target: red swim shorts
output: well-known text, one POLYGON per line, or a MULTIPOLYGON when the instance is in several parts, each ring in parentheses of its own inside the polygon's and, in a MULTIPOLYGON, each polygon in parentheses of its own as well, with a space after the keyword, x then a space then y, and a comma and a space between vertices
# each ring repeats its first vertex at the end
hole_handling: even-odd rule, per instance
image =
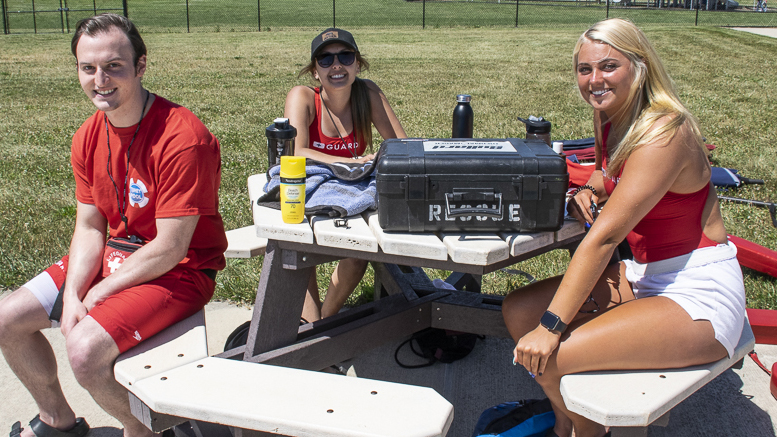
MULTIPOLYGON (((129 288, 109 297, 104 301, 94 307, 88 314, 104 328, 116 343, 121 353, 133 347, 171 325, 197 312, 209 302, 215 290, 215 282, 201 271, 182 267, 175 267, 170 271, 151 281, 129 288)), ((65 256, 63 259, 45 270, 53 280, 58 291, 65 280, 69 257, 65 256)), ((98 277, 92 285, 103 279, 98 277)))

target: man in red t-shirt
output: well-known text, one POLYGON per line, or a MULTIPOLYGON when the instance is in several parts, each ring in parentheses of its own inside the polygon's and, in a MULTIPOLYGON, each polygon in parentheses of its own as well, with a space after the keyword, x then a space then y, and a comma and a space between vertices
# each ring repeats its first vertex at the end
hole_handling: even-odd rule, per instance
POLYGON ((56 360, 40 330, 58 325, 66 338, 68 356, 78 382, 90 392, 98 404, 124 425, 124 437, 142 437, 155 435, 131 415, 126 390, 114 380, 113 365, 117 356, 172 324, 197 312, 210 300, 215 288, 215 273, 225 267, 224 251, 227 244, 218 204, 221 165, 219 142, 189 110, 146 91, 140 83, 147 65, 145 44, 131 21, 116 14, 105 14, 79 21, 70 47, 76 58, 80 85, 98 110, 73 136, 71 161, 76 182, 77 216, 69 254, 0 302, 0 346, 7 362, 34 398, 41 413, 23 430, 18 422, 11 434, 20 436, 49 435, 85 436, 89 428, 84 418, 77 418, 65 399, 57 377, 56 360))

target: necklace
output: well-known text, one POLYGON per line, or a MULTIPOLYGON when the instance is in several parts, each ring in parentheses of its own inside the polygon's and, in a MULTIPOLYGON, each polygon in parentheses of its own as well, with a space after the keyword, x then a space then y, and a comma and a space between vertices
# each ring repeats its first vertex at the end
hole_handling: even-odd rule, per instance
POLYGON ((113 185, 116 196, 117 205, 119 209, 120 217, 125 226, 125 230, 130 238, 133 242, 137 237, 129 234, 128 223, 128 219, 125 213, 126 208, 127 188, 128 177, 129 169, 130 151, 137 135, 142 121, 144 117, 147 104, 150 96, 150 92, 146 90, 146 98, 141 112, 141 116, 126 152, 126 157, 127 163, 125 169, 125 178, 122 197, 120 202, 118 187, 112 175, 111 162, 111 153, 107 115, 104 112, 104 120, 106 131, 106 141, 108 149, 107 172, 110 179, 113 185))
POLYGON ((328 107, 325 103, 322 95, 320 95, 320 99, 322 104, 326 110, 333 125, 344 147, 348 149, 351 154, 353 159, 358 159, 358 156, 353 148, 348 147, 335 123, 332 115, 328 107))

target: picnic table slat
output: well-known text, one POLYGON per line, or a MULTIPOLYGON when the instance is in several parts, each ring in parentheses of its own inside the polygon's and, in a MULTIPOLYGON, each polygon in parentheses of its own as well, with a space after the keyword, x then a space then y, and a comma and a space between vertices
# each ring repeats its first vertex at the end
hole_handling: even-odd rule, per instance
POLYGON ((378 250, 378 241, 365 220, 359 215, 354 215, 343 219, 324 216, 312 216, 311 220, 315 237, 318 244, 322 246, 333 247, 376 253, 378 250), (337 223, 342 223, 342 226, 337 226, 337 223))
POLYGON ((442 240, 448 249, 449 256, 454 262, 468 264, 483 266, 492 264, 509 258, 509 248, 507 243, 496 234, 488 233, 442 233, 442 240))
POLYGON ((263 238, 311 244, 314 242, 314 234, 307 217, 299 224, 293 224, 285 223, 282 218, 281 211, 274 209, 257 205, 256 200, 262 194, 266 180, 266 174, 257 174, 248 178, 248 183, 249 197, 251 201, 253 216, 253 220, 256 227, 257 236, 263 238))
POLYGON ((552 244, 555 240, 555 234, 551 232, 540 232, 538 233, 500 233, 500 237, 508 244, 510 252, 510 256, 517 256, 552 244))
POLYGON ((433 233, 386 233, 380 226, 377 212, 368 213, 368 219, 369 225, 373 233, 377 238, 382 250, 388 254, 405 256, 444 261, 448 259, 448 250, 444 243, 433 233))

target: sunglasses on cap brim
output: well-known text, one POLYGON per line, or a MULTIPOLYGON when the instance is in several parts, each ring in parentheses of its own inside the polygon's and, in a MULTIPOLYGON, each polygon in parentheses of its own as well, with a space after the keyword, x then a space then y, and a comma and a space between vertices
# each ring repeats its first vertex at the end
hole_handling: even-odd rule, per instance
POLYGON ((352 51, 344 51, 337 53, 322 53, 316 56, 315 58, 319 66, 323 68, 327 68, 331 66, 334 62, 335 56, 341 64, 345 66, 349 66, 353 64, 356 58, 356 52, 352 51))

